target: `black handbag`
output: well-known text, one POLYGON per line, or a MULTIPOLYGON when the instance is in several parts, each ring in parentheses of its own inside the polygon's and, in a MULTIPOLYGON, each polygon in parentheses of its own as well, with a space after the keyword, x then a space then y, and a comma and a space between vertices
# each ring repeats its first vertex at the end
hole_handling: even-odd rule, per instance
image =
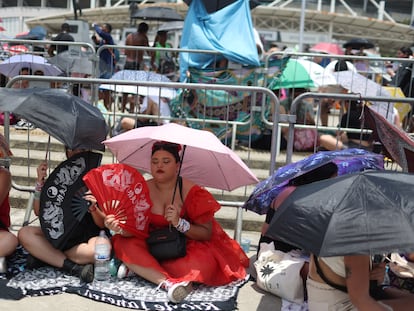
MULTIPOLYGON (((146 240, 150 254, 159 261, 178 258, 186 256, 186 236, 178 231, 175 227, 170 225, 167 227, 153 230, 149 232, 149 236, 146 240)), ((178 181, 181 200, 183 201, 182 190, 182 179, 180 175, 178 181)))
POLYGON ((169 226, 164 228, 158 229, 151 231, 149 236, 146 240, 150 254, 158 260, 160 261, 169 259, 173 259, 186 256, 186 239, 185 235, 179 232, 173 227, 169 226))

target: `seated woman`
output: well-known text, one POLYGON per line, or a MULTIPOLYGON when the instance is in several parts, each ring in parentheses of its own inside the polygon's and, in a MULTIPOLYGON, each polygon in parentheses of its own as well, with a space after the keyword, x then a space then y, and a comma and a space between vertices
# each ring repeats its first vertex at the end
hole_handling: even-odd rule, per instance
MULTIPOLYGON (((337 132, 337 137, 327 134, 322 134, 319 138, 320 146, 326 150, 338 150, 350 148, 359 148, 368 150, 372 149, 371 135, 367 133, 356 132, 352 132, 343 130, 337 132)), ((350 101, 348 110, 341 118, 340 123, 340 127, 343 129, 349 128, 362 130, 361 125, 362 103, 358 101, 350 101)), ((365 125, 363 129, 368 129, 365 125)))
MULTIPOLYGON (((9 170, 5 167, 0 167, 0 183, 1 187, 0 196, 0 263, 0 273, 5 273, 7 270, 6 260, 6 256, 11 255, 15 250, 18 244, 18 240, 16 236, 8 230, 11 224, 10 217, 10 213, 9 194, 11 187, 11 175, 9 170)), ((6 158, 12 155, 4 136, 0 133, 0 158, 6 158)))
MULTIPOLYGON (((88 210, 75 233, 69 237, 68 241, 62 249, 55 248, 47 239, 43 232, 41 227, 29 226, 25 226, 20 229, 18 233, 18 238, 21 244, 29 253, 26 267, 29 269, 37 268, 46 264, 59 268, 68 273, 78 277, 83 281, 87 283, 92 282, 94 277, 95 247, 95 241, 103 225, 104 214, 96 207, 96 199, 90 194, 85 194, 84 199, 91 202, 88 210)), ((37 176, 36 189, 34 201, 34 213, 38 216, 40 212, 40 194, 47 175, 47 162, 43 161, 37 168, 37 176)), ((73 156, 81 152, 86 151, 81 149, 73 150, 66 148, 66 155, 68 159, 73 156)))
POLYGON ((336 310, 357 310, 361 311, 386 310, 396 311, 411 310, 414 303, 414 294, 390 287, 383 287, 373 295, 373 291, 370 292, 370 280, 376 280, 379 285, 384 280, 385 263, 379 264, 373 266, 369 255, 351 255, 353 256, 333 257, 321 257, 311 256, 311 260, 307 282, 308 302, 309 311, 336 310))
MULTIPOLYGON (((170 117, 171 113, 168 102, 168 99, 162 97, 152 96, 141 96, 138 95, 134 96, 130 96, 129 99, 130 103, 134 103, 137 102, 139 106, 138 114, 146 114, 151 116, 155 116, 170 117)), ((122 117, 118 125, 114 128, 113 133, 114 136, 129 130, 140 127, 145 126, 153 126, 167 123, 170 121, 161 119, 154 121, 154 117, 145 118, 145 117, 138 118, 128 117, 122 117)))
POLYGON ((138 275, 166 290, 170 301, 176 303, 181 301, 190 293, 193 282, 216 286, 227 284, 235 280, 243 279, 246 275, 246 269, 249 264, 249 260, 237 242, 229 237, 214 218, 214 214, 220 209, 220 205, 209 192, 186 178, 182 178, 182 189, 176 184, 180 163, 180 145, 164 142, 157 142, 152 146, 151 167, 152 179, 147 181, 152 205, 148 215, 150 224, 149 231, 171 225, 187 236, 186 256, 179 258, 159 261, 149 253, 145 237, 135 236, 119 227, 119 221, 112 215, 105 216, 105 226, 117 233, 112 239, 115 256, 123 262, 118 271, 118 276, 122 277, 127 273, 125 266, 138 275), (173 197, 174 192, 178 193, 173 197))

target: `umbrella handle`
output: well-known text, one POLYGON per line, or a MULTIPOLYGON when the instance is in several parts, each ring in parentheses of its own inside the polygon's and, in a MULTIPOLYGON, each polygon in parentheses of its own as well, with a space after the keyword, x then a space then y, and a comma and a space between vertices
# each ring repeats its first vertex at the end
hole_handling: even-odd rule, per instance
POLYGON ((173 193, 172 201, 171 204, 175 203, 174 202, 177 186, 179 182, 180 172, 181 172, 182 164, 186 148, 186 145, 183 146, 183 151, 181 156, 179 168, 175 185, 173 193))

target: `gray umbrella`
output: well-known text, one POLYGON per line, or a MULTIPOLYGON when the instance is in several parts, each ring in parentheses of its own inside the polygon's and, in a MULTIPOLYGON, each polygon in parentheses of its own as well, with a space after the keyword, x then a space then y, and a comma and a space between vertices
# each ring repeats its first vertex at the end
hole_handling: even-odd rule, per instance
POLYGON ((380 254, 392 252, 414 252, 414 179, 414 175, 391 171, 366 171, 361 173, 350 174, 297 187, 275 212, 266 235, 272 238, 284 241, 295 245, 316 255, 325 257, 364 254, 380 254))
POLYGON ((93 73, 93 63, 90 59, 91 54, 83 51, 77 53, 76 55, 68 50, 58 54, 54 56, 49 59, 49 63, 53 64, 58 67, 63 71, 68 74, 74 73, 78 73, 92 75, 93 73))
POLYGON ((184 19, 174 10, 170 8, 164 7, 147 7, 137 11, 131 15, 131 18, 136 19, 150 20, 161 21, 180 21, 184 19))
POLYGON ((46 89, 38 88, 18 89, 0 88, 0 111, 5 112, 7 111, 27 120, 57 139, 70 149, 104 150, 104 145, 100 143, 105 139, 108 131, 104 117, 98 108, 76 96, 70 94, 58 89, 46 89))

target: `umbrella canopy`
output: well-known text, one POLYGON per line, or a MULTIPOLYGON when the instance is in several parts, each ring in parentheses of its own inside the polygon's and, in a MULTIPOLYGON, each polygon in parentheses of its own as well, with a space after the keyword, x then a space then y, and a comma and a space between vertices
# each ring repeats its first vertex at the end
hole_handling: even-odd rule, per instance
POLYGON ((390 92, 384 87, 372 80, 367 78, 359 73, 348 70, 346 71, 338 71, 333 73, 333 76, 336 80, 338 84, 347 89, 352 93, 361 94, 361 96, 382 96, 391 97, 390 92))
POLYGON ((373 130, 372 137, 374 141, 379 141, 382 143, 385 154, 391 158, 406 172, 414 173, 414 141, 405 131, 391 123, 386 121, 381 115, 372 109, 369 108, 364 110, 365 123, 373 130))
POLYGON ((53 246, 59 249, 64 249, 74 236, 82 236, 84 232, 89 230, 81 225, 83 220, 88 210, 89 204, 83 197, 87 189, 83 180, 83 176, 90 170, 99 166, 102 158, 102 154, 90 152, 84 152, 75 155, 63 162, 51 172, 42 189, 40 200, 39 222, 46 238, 50 241, 53 246))
POLYGON ((327 85, 337 84, 336 80, 329 74, 324 72, 324 68, 315 62, 303 59, 289 59, 279 79, 275 79, 275 82, 271 86, 272 89, 290 88, 316 88, 320 86, 327 85))
POLYGON ((242 186, 256 183, 259 181, 242 160, 230 149, 221 142, 215 135, 208 131, 194 129, 173 123, 169 123, 161 126, 150 126, 138 128, 125 132, 103 142, 112 152, 116 157, 119 162, 129 165, 143 171, 150 172, 150 163, 152 147, 153 143, 157 141, 166 141, 187 146, 182 164, 181 175, 202 186, 211 187, 230 191, 242 186))
POLYGON ((336 43, 322 42, 321 42, 316 44, 310 48, 310 51, 315 52, 319 52, 329 54, 339 55, 343 55, 344 53, 343 49, 337 44, 336 43))
POLYGON ((14 55, 9 58, 4 60, 0 65, 0 73, 8 77, 13 77, 19 75, 20 70, 25 67, 30 68, 34 72, 38 70, 42 70, 45 76, 54 76, 61 75, 63 72, 57 67, 51 64, 43 57, 35 55, 27 54, 22 54, 18 55, 14 55))
POLYGON ((414 252, 414 194, 412 190, 414 186, 414 175, 390 171, 367 171, 360 173, 350 174, 297 187, 275 212, 266 235, 293 244, 318 256, 338 256, 362 254, 380 254, 392 252, 414 252))
POLYGON ((141 9, 137 11, 131 15, 131 18, 138 19, 148 20, 163 21, 182 21, 183 19, 174 9, 163 7, 153 6, 155 7, 148 7, 141 9))
POLYGON ((75 56, 73 55, 68 50, 57 54, 49 59, 50 63, 58 67, 64 72, 68 74, 73 73, 78 73, 92 75, 94 69, 92 60, 90 59, 91 55, 84 51, 80 51, 80 54, 75 56))
POLYGON ((184 22, 182 21, 168 21, 164 23, 159 26, 158 31, 166 31, 179 30, 183 29, 184 25, 184 22))
POLYGON ((283 189, 291 180, 304 175, 328 163, 332 162, 336 164, 338 168, 338 174, 339 176, 357 172, 370 169, 373 170, 382 170, 384 166, 383 156, 375 153, 360 149, 344 149, 346 150, 328 151, 319 152, 297 162, 286 165, 280 168, 271 176, 258 184, 243 206, 245 208, 253 211, 259 214, 266 214, 272 202, 283 189))
POLYGON ((373 43, 368 40, 364 38, 353 38, 343 44, 343 48, 349 48, 357 50, 363 49, 367 49, 374 48, 375 46, 373 43))
MULTIPOLYGON (((147 87, 141 86, 127 85, 101 84, 100 88, 119 92, 123 93, 138 94, 144 96, 152 96, 163 97, 171 99, 176 96, 176 90, 172 88, 156 87, 147 87)), ((161 74, 156 73, 151 71, 135 70, 122 70, 115 73, 109 80, 139 81, 152 82, 172 82, 169 78, 161 74)))
POLYGON ((108 131, 105 119, 99 109, 83 100, 79 97, 70 94, 58 89, 46 89, 38 88, 18 89, 0 88, 0 111, 4 112, 8 111, 25 119, 55 138, 71 149, 89 149, 104 150, 104 146, 101 143, 106 137, 108 131))
MULTIPOLYGON (((336 80, 338 84, 347 89, 351 92, 363 96, 374 96, 391 97, 390 92, 384 87, 372 80, 356 72, 351 71, 339 71, 332 74, 336 80)), ((379 102, 373 102, 372 107, 383 116, 390 122, 393 123, 393 103, 379 102)))

